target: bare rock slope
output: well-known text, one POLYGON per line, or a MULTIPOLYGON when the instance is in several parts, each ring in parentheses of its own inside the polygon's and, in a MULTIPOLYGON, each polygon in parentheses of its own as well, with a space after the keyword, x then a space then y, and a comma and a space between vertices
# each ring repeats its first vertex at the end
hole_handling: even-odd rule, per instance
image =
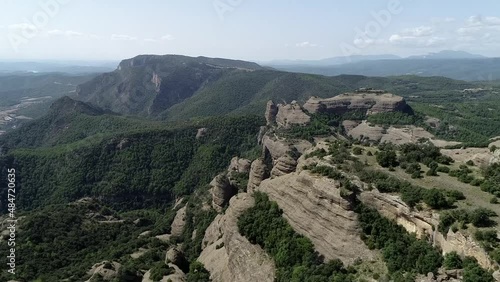
POLYGON ((254 198, 245 192, 237 195, 230 200, 230 204, 224 215, 220 213, 207 229, 202 244, 203 250, 198 259, 211 274, 212 281, 217 282, 223 282, 227 281, 238 282, 256 281, 269 282, 274 281, 275 275, 275 266, 273 261, 260 246, 251 244, 248 240, 239 233, 237 225, 238 217, 247 209, 254 205, 254 198))
POLYGON ((315 249, 327 259, 340 259, 346 263, 351 264, 358 258, 367 259, 373 258, 373 254, 360 239, 357 215, 351 210, 352 206, 350 202, 341 197, 338 183, 328 178, 314 176, 305 170, 300 173, 294 173, 285 175, 272 179, 264 180, 261 184, 259 190, 268 194, 271 200, 276 201, 283 211, 283 215, 294 229, 299 233, 307 237, 313 242, 315 249))

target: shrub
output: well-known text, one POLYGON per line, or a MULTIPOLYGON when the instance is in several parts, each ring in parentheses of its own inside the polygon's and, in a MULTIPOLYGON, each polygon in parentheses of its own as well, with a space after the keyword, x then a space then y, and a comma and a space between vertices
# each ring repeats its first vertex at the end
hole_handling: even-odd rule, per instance
POLYGON ((363 151, 363 148, 359 147, 354 147, 353 150, 353 154, 358 155, 362 155, 363 151))
POLYGON ((393 150, 389 150, 387 151, 380 151, 377 156, 376 158, 379 165, 386 168, 392 166, 394 167, 398 165, 396 152, 393 150))
POLYGON ((444 257, 443 266, 447 269, 461 269, 462 267, 462 260, 459 255, 455 252, 449 252, 451 253, 447 253, 444 257))
POLYGON ((438 172, 448 173, 450 172, 450 168, 446 166, 440 166, 435 170, 438 172))

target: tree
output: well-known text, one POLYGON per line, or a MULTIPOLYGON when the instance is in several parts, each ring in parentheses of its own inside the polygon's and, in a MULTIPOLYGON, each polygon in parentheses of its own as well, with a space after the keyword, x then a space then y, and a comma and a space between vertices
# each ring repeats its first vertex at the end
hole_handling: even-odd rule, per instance
POLYGON ((386 168, 391 166, 394 167, 398 166, 397 156, 395 151, 393 150, 383 150, 378 153, 376 158, 379 165, 386 168))
POLYGON ((458 254, 456 253, 458 252, 450 252, 445 255, 444 258, 443 266, 447 269, 461 269, 462 267, 462 260, 458 254))
POLYGON ((210 273, 205 269, 203 264, 197 261, 196 261, 192 263, 191 264, 189 268, 189 272, 187 276, 187 281, 190 282, 206 282, 210 281, 210 273))
POLYGON ((471 213, 470 218, 472 224, 477 227, 487 227, 491 225, 492 221, 489 217, 495 214, 495 213, 491 211, 484 208, 478 208, 471 213))
POLYGON ((440 209, 448 207, 448 202, 443 192, 437 189, 433 188, 433 189, 426 190, 423 194, 423 200, 426 204, 435 209, 440 209))

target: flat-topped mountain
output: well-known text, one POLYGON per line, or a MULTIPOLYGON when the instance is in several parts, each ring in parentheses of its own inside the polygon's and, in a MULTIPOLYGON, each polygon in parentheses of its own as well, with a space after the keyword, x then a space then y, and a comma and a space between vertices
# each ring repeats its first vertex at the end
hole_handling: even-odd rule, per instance
POLYGON ((172 106, 185 100, 217 80, 226 73, 234 72, 244 72, 264 69, 255 63, 234 60, 200 57, 191 57, 175 55, 158 56, 154 55, 142 55, 121 62, 115 71, 101 75, 90 81, 79 86, 77 92, 77 98, 86 101, 105 109, 109 109, 124 114, 136 114, 144 116, 156 116, 172 106))
POLYGON ((366 91, 351 93, 347 93, 330 98, 323 99, 318 97, 311 97, 303 107, 311 113, 326 112, 340 114, 342 114, 348 111, 361 111, 369 115, 371 114, 396 111, 405 112, 411 111, 411 109, 406 103, 403 97, 382 91, 376 92, 368 90, 366 91))

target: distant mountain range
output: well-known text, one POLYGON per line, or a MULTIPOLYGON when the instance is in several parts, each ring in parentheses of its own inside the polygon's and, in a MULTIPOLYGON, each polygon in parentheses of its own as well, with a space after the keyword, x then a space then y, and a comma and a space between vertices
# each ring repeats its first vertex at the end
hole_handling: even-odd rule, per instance
POLYGON ((53 73, 80 74, 99 73, 113 71, 119 62, 109 61, 88 62, 80 61, 56 61, 34 62, 26 61, 22 62, 16 61, 0 61, 0 76, 8 74, 10 75, 14 74, 37 73, 53 73))
MULTIPOLYGON (((143 55, 121 62, 115 71, 100 75, 89 81, 78 86, 76 98, 107 110, 126 115, 137 115, 171 121, 228 114, 262 114, 268 100, 272 99, 278 102, 296 100, 304 103, 310 96, 330 97, 362 87, 371 87, 393 91, 403 96, 414 94, 427 89, 460 91, 467 88, 475 88, 474 84, 457 81, 441 77, 429 78, 415 76, 382 78, 354 75, 324 76, 280 71, 263 67, 255 63, 235 60, 200 57, 191 57, 175 55, 156 56, 152 55, 143 55)), ((384 60, 384 62, 392 62, 398 60, 384 60)), ((381 61, 369 61, 377 64, 381 61)))
POLYGON ((408 75, 431 76, 442 76, 454 79, 471 81, 486 80, 496 80, 500 79, 500 58, 491 58, 480 55, 468 53, 463 51, 453 51, 447 50, 439 52, 404 58, 392 55, 337 57, 314 61, 276 61, 265 64, 270 67, 285 71, 325 75, 330 76, 345 74, 351 74, 373 76, 387 76, 408 75))

